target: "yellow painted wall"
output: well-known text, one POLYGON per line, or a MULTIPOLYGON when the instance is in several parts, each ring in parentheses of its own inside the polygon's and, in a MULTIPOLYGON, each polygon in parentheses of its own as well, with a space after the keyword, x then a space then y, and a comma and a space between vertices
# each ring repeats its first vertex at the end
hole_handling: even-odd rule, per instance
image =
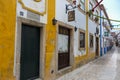
POLYGON ((75 67, 79 67, 89 62, 94 59, 95 59, 95 53, 94 52, 92 53, 88 53, 87 55, 79 56, 75 57, 75 67))
POLYGON ((47 21, 48 23, 46 25, 46 45, 45 60, 45 76, 44 74, 45 78, 43 79, 48 80, 54 80, 55 76, 54 71, 55 73, 55 58, 54 54, 55 56, 56 42, 56 26, 54 25, 52 25, 52 20, 55 16, 55 0, 48 0, 48 16, 47 21), (53 72, 54 70, 53 74, 51 73, 53 69, 53 72))
POLYGON ((15 39, 14 41, 15 37, 15 23, 16 7, 16 0, 0 0, 0 80, 12 80, 14 79, 13 75, 13 71, 14 55, 14 43, 15 39))

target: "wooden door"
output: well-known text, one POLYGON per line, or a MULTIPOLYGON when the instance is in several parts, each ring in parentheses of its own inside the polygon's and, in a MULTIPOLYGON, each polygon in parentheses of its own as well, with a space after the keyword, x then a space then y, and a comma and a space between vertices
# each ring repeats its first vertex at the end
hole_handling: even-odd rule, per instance
POLYGON ((96 37, 96 57, 100 56, 99 55, 99 39, 100 38, 96 37))
POLYGON ((59 28, 58 41, 58 70, 59 70, 66 67, 70 65, 70 29, 60 26, 59 28))
POLYGON ((40 61, 40 28, 27 25, 23 24, 22 27, 21 42, 21 53, 20 68, 20 80, 32 80, 39 77, 39 73, 40 69, 39 71, 40 61))

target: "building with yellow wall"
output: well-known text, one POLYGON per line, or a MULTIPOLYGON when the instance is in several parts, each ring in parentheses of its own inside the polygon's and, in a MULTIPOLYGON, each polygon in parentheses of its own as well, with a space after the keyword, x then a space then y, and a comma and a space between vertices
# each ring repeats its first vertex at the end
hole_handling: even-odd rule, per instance
POLYGON ((0 0, 0 64, 1 62, 0 67, 0 80, 13 80, 14 78, 13 74, 14 62, 14 50, 15 34, 15 26, 16 22, 15 24, 16 18, 16 0, 0 0))
MULTIPOLYGON (((0 80, 25 80, 29 79, 31 80, 35 79, 42 80, 55 80, 65 74, 66 74, 71 71, 92 60, 96 57, 99 57, 99 33, 96 33, 96 29, 99 30, 99 20, 97 23, 94 19, 96 18, 93 16, 88 14, 89 10, 90 10, 97 4, 96 0, 90 1, 78 0, 44 0, 30 0, 29 2, 25 0, 11 1, 5 0, 7 1, 0 1, 0 35, 0 63, 2 63, 0 66, 0 80), (73 7, 70 10, 69 7, 73 7), (85 1, 83 2, 80 1, 85 1), (12 4, 10 5, 7 4, 12 4)), ((100 9, 98 6, 95 10, 94 14, 100 15, 99 14, 100 9)))

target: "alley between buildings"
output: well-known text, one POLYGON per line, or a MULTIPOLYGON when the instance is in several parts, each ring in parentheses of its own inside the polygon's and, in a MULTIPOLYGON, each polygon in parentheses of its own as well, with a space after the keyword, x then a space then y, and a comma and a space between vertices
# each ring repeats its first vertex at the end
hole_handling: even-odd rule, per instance
POLYGON ((99 58, 79 68, 63 76, 56 80, 120 80, 120 48, 116 47, 113 47, 107 54, 102 57, 99 58))

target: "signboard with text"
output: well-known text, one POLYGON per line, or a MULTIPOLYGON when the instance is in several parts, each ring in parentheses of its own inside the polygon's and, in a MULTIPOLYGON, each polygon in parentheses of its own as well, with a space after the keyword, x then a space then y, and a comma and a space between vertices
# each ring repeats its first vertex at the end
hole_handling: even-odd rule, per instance
POLYGON ((73 21, 75 21, 75 11, 73 10, 74 11, 69 11, 68 14, 68 22, 73 21))

